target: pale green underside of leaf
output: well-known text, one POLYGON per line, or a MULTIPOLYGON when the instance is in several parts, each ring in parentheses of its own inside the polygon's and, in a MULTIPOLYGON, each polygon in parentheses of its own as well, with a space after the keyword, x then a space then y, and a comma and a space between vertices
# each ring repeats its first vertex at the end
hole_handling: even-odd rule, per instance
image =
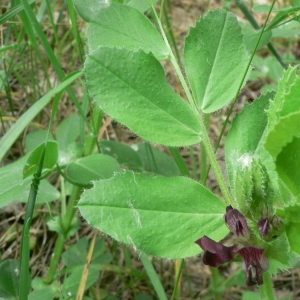
POLYGON ((180 172, 176 163, 173 158, 168 155, 164 152, 152 146, 148 143, 139 143, 133 146, 141 158, 143 162, 145 171, 155 173, 155 174, 167 177, 175 176, 179 176, 180 172))
POLYGON ((45 154, 43 158, 43 166, 42 164, 43 169, 50 169, 57 163, 58 157, 58 145, 56 141, 48 141, 46 147, 46 149, 44 143, 43 143, 34 149, 30 154, 26 163, 24 166, 23 173, 23 178, 26 178, 31 175, 37 172, 38 169, 41 162, 41 158, 44 150, 45 149, 45 154))
POLYGON ((136 151, 131 147, 128 145, 118 142, 110 140, 101 140, 99 143, 101 153, 107 155, 114 157, 123 168, 128 168, 132 170, 136 170, 141 171, 143 170, 143 163, 140 157, 136 151))
POLYGON ((57 141, 59 145, 59 149, 61 150, 68 151, 68 149, 69 145, 76 141, 80 133, 80 119, 79 115, 75 114, 72 114, 62 121, 59 125, 57 131, 57 141))
MULTIPOLYGON (((242 75, 246 70, 249 59, 243 40, 241 29, 235 16, 224 10, 215 10, 210 12, 197 23, 195 28, 191 28, 189 35, 186 39, 184 53, 184 57, 186 72, 195 98, 198 106, 204 113, 209 113, 220 109, 231 101, 238 90, 242 75)), ((246 82, 247 76, 244 82, 246 82)))
POLYGON ((118 172, 120 169, 119 165, 116 160, 112 157, 107 155, 99 154, 95 154, 89 156, 78 159, 67 166, 66 171, 67 176, 74 181, 80 184, 89 184, 92 180, 96 180, 104 178, 109 178, 113 176, 114 172, 118 172))
POLYGON ((155 57, 160 60, 168 58, 169 54, 169 51, 160 35, 149 19, 136 9, 129 6, 114 3, 112 3, 108 6, 98 6, 92 16, 87 32, 89 50, 92 51, 100 47, 108 47, 125 48, 134 51, 141 49, 147 53, 152 52, 155 57))
POLYGON ((166 80, 163 68, 152 54, 147 54, 142 51, 132 52, 125 49, 107 48, 100 48, 89 54, 85 63, 85 72, 89 91, 95 101, 105 113, 111 115, 114 119, 127 126, 143 138, 151 142, 172 146, 185 146, 195 144, 200 142, 200 126, 198 118, 189 105, 171 89, 166 80))
POLYGON ((175 177, 171 178, 161 177, 147 177, 127 171, 118 174, 113 178, 96 182, 93 188, 85 191, 82 195, 78 205, 81 213, 88 223, 117 240, 124 243, 133 245, 134 248, 148 254, 164 258, 183 258, 196 255, 202 251, 194 242, 205 234, 215 240, 220 240, 229 232, 224 223, 225 204, 207 189, 198 183, 186 177, 175 177))
MULTIPOLYGON (((243 26, 242 32, 243 31, 245 45, 248 52, 250 52, 250 53, 254 51, 257 41, 261 33, 261 30, 255 30, 251 25, 247 23, 247 25, 243 26)), ((258 50, 262 48, 266 45, 268 44, 272 37, 272 31, 265 31, 262 36, 258 46, 256 50, 258 50)))
MULTIPOLYGON (((150 9, 150 2, 147 0, 125 0, 124 3, 125 4, 129 6, 133 7, 137 9, 141 12, 143 13, 149 9, 150 9)), ((155 0, 151 1, 153 4, 154 6, 158 1, 159 0, 155 0)))
MULTIPOLYGON (((8 205, 14 202, 26 202, 28 199, 32 177, 27 178, 23 181, 23 171, 24 165, 29 155, 27 155, 11 164, 4 167, 0 168, 0 208, 8 205)), ((42 180, 40 185, 38 194, 37 203, 44 203, 56 200, 59 196, 59 192, 48 182, 46 180, 42 180)))

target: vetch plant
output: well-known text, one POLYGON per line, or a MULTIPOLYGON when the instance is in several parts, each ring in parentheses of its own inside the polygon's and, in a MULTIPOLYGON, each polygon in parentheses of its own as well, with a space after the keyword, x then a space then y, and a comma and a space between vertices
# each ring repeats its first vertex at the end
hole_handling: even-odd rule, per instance
MULTIPOLYGON (((159 298, 164 300, 168 298, 147 255, 169 259, 181 259, 181 265, 176 261, 176 281, 172 299, 176 296, 184 259, 201 254, 204 264, 215 267, 234 261, 241 265, 237 274, 245 273, 247 286, 258 286, 261 299, 275 299, 271 278, 282 270, 293 268, 299 260, 300 250, 299 238, 300 162, 300 83, 298 65, 287 67, 270 41, 285 23, 297 18, 299 7, 277 9, 274 19, 267 25, 274 4, 268 8, 268 16, 262 29, 249 16, 249 12, 241 0, 235 2, 256 29, 242 28, 233 13, 220 9, 207 12, 190 30, 185 40, 182 62, 178 63, 179 55, 176 48, 176 58, 164 31, 161 19, 163 7, 159 17, 152 1, 74 0, 77 12, 88 23, 87 38, 88 51, 83 70, 65 76, 55 55, 28 1, 21 0, 22 5, 17 6, 2 17, 2 21, 21 11, 22 22, 31 24, 34 28, 29 37, 39 57, 43 59, 36 38, 36 34, 62 82, 33 104, 16 122, 1 139, 0 158, 2 158, 37 114, 54 98, 48 131, 38 130, 26 134, 26 155, 17 161, 0 169, 0 208, 17 200, 28 203, 24 221, 20 263, 14 260, 1 262, 0 268, 11 280, 0 292, 0 296, 25 299, 45 294, 54 299, 59 294, 60 274, 65 274, 63 297, 76 297, 81 300, 89 287, 98 280, 100 270, 99 263, 109 264, 112 258, 105 253, 105 240, 96 240, 96 231, 90 244, 82 238, 74 247, 64 251, 65 243, 80 229, 76 208, 88 223, 119 242, 131 245, 138 253, 159 298), (226 175, 219 164, 215 154, 231 113, 240 91, 249 79, 261 77, 259 68, 251 78, 252 62, 257 49, 266 46, 270 49, 280 68, 273 80, 277 85, 248 105, 234 118, 225 141, 226 175), (48 229, 58 233, 47 274, 44 279, 36 278, 30 283, 29 277, 30 230, 35 204, 48 203, 61 198, 61 211, 47 222, 48 229), (178 147, 191 147, 196 144, 202 144, 202 163, 208 159, 222 195, 213 194, 206 186, 207 170, 205 163, 201 165, 201 184, 198 180, 197 170, 193 169, 193 180, 179 152, 178 147), (130 147, 115 141, 102 140, 104 114, 125 125, 146 141, 130 147), (210 140, 206 123, 210 113, 220 110, 230 103, 231 106, 219 138, 214 148, 210 140), (68 92, 80 115, 71 115, 60 123, 52 136, 52 127, 64 89, 68 92), (163 66, 166 59, 172 64, 185 93, 181 97, 168 85, 163 66), (86 92, 81 106, 70 85, 84 73, 86 81, 86 92), (61 179, 59 190, 45 179, 55 173, 61 179), (150 143, 168 146, 174 159, 150 145, 150 143), (152 10, 153 24, 143 13, 148 9, 152 10), (58 276, 57 269, 61 259, 66 267, 58 276), (88 98, 88 92, 93 100, 92 106, 88 98), (92 119, 91 125, 86 116, 92 119)), ((82 61, 82 49, 72 0, 68 0, 68 6, 74 32, 82 61)), ((221 285, 216 278, 216 272, 212 269, 214 283, 209 286, 217 296, 235 280, 228 278, 221 285)), ((254 65, 261 64, 257 55, 254 65)), ((270 76, 271 71, 262 76, 270 76)))
MULTIPOLYGON (((87 33, 89 52, 86 59, 84 69, 88 91, 97 105, 106 113, 135 132, 147 141, 172 147, 180 147, 203 143, 223 196, 223 201, 203 185, 186 177, 145 176, 137 172, 125 171, 116 174, 111 178, 93 182, 93 187, 83 193, 78 204, 81 215, 92 225, 116 240, 133 246, 137 251, 163 258, 184 258, 196 255, 200 252, 195 242, 204 250, 203 262, 214 267, 241 256, 247 277, 247 285, 260 285, 261 298, 275 299, 269 277, 293 266, 293 259, 300 254, 300 249, 295 235, 299 224, 290 212, 298 208, 299 195, 300 159, 297 149, 300 135, 299 117, 300 109, 299 103, 300 83, 296 67, 289 67, 280 82, 277 94, 268 93, 255 100, 252 105, 246 105, 243 112, 236 117, 226 140, 226 160, 229 188, 217 161, 203 121, 203 115, 220 109, 236 98, 241 88, 246 82, 251 70, 251 59, 244 44, 241 29, 234 15, 224 10, 211 11, 201 18, 190 31, 185 41, 184 58, 185 78, 173 54, 153 5, 152 6, 160 34, 144 15, 132 7, 115 3, 92 1, 87 11, 80 1, 76 1, 77 11, 90 24, 87 33), (159 61, 164 59, 171 61, 186 93, 187 101, 174 92, 167 83, 162 65, 159 61), (228 247, 217 242, 226 236, 230 230, 235 235, 235 242, 228 247)), ((255 49, 263 32, 261 29, 255 49)))

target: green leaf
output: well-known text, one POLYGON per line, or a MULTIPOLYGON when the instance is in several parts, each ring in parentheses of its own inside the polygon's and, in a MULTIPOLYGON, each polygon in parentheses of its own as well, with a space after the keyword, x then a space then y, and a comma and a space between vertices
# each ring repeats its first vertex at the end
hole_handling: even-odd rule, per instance
MULTIPOLYGON (((51 184, 45 179, 45 180, 40 181, 40 183, 36 201, 36 204, 43 204, 51 202, 56 200, 60 198, 60 192, 51 184)), ((25 202, 25 204, 28 200, 28 196, 30 191, 30 186, 32 179, 30 176, 31 181, 26 185, 22 184, 23 189, 12 199, 19 202, 25 202)))
POLYGON ((96 154, 81 158, 69 164, 66 169, 66 173, 68 177, 79 184, 84 185, 91 183, 91 181, 111 177, 114 173, 119 171, 120 169, 119 165, 114 158, 106 155, 99 154, 96 154))
MULTIPOLYGON (((245 44, 248 52, 253 52, 255 48, 256 44, 261 33, 261 30, 255 30, 250 24, 246 24, 248 25, 243 27, 243 32, 245 44)), ((268 44, 272 37, 272 32, 270 31, 265 31, 262 36, 258 46, 257 49, 258 50, 264 47, 264 46, 268 44)))
POLYGON ((182 258, 196 255, 202 251, 194 242, 205 234, 215 240, 220 240, 229 232, 224 222, 225 205, 221 200, 202 185, 186 177, 176 177, 172 178, 160 177, 147 177, 128 171, 119 174, 110 179, 94 182, 94 188, 84 191, 78 204, 79 210, 88 223, 121 242, 132 245, 135 249, 140 250, 148 254, 164 258, 182 258))
POLYGON ((4 167, 0 168, 0 207, 4 207, 14 201, 19 194, 25 189, 26 185, 30 185, 30 178, 26 178, 23 182, 23 168, 28 156, 25 156, 17 161, 4 167))
POLYGON ((285 271, 294 266, 293 265, 292 263, 295 257, 295 255, 290 252, 290 247, 287 235, 284 233, 268 245, 268 247, 265 252, 265 254, 269 261, 269 266, 268 273, 269 271, 272 275, 276 275, 279 271, 285 271))
MULTIPOLYGON (((23 177, 24 179, 33 174, 36 173, 45 147, 45 143, 42 143, 41 145, 34 149, 30 155, 29 156, 23 170, 23 177)), ((46 145, 45 154, 43 162, 43 170, 50 169, 57 163, 58 157, 58 145, 56 141, 48 141, 46 145)))
POLYGON ((15 299, 18 297, 19 279, 19 262, 15 260, 9 259, 7 260, 6 260, 0 264, 0 272, 1 276, 0 281, 0 297, 6 299, 15 299))
POLYGON ((275 124, 269 132, 266 140, 265 145, 266 150, 270 153, 274 160, 276 160, 276 158, 283 149, 287 144, 293 142, 294 137, 300 137, 300 109, 299 112, 292 113, 286 116, 280 118, 277 124, 275 124))
POLYGON ((74 235, 79 229, 80 227, 78 217, 76 216, 72 218, 72 221, 69 227, 68 226, 68 231, 66 231, 62 224, 62 221, 60 216, 56 216, 47 221, 47 225, 50 231, 52 231, 56 232, 65 237, 65 239, 67 239, 74 235))
POLYGON ((272 29, 272 34, 273 38, 295 39, 299 39, 299 35, 300 25, 299 21, 291 21, 287 23, 285 23, 278 27, 274 27, 276 28, 272 29))
POLYGON ((68 151, 68 146, 76 141, 80 133, 80 117, 77 115, 73 114, 68 117, 61 122, 58 127, 57 132, 57 140, 59 147, 60 150, 68 151))
MULTIPOLYGON (((67 267, 69 271, 76 266, 84 265, 86 262, 86 258, 88 254, 88 248, 89 244, 87 238, 83 237, 84 238, 79 239, 77 243, 64 252, 62 256, 62 260, 67 267)), ((100 237, 98 237, 95 245, 92 259, 92 263, 103 264, 109 264, 112 258, 111 254, 106 252, 107 249, 104 239, 100 237)))
MULTIPOLYGON (((142 13, 143 13, 149 9, 151 8, 149 1, 145 0, 125 0, 124 3, 125 4, 129 6, 133 7, 137 9, 142 13)), ((159 0, 152 0, 153 5, 155 5, 158 1, 159 0)))
POLYGON ((80 143, 76 141, 80 134, 80 126, 81 118, 77 115, 73 114, 67 118, 61 123, 59 124, 57 132, 57 139, 59 150, 59 165, 65 165, 77 158, 82 157, 83 147, 80 143))
MULTIPOLYGON (((251 80, 253 77, 253 80, 258 80, 267 77, 274 81, 276 84, 283 77, 284 71, 284 70, 278 61, 275 57, 271 56, 264 58, 262 58, 258 56, 254 56, 253 60, 253 64, 255 68, 255 69, 251 74, 251 80)), ((277 89, 277 84, 276 86, 276 91, 277 89)))
POLYGON ((297 66, 293 67, 290 66, 284 73, 282 78, 279 83, 278 91, 274 99, 270 104, 268 112, 269 121, 268 125, 269 131, 272 130, 275 125, 279 122, 281 117, 285 117, 292 113, 299 112, 300 110, 299 101, 298 101, 300 86, 300 78, 297 74, 297 66))
POLYGON ((87 22, 89 22, 94 19, 96 19, 97 14, 98 14, 101 9, 109 6, 110 5, 109 1, 105 0, 87 0, 84 2, 80 0, 74 0, 73 2, 75 6, 77 12, 80 16, 83 19, 87 22))
POLYGON ((249 160, 256 154, 261 146, 261 141, 263 138, 264 132, 267 125, 267 115, 264 110, 268 108, 269 101, 274 95, 274 93, 267 93, 266 95, 262 95, 251 104, 246 104, 242 112, 235 117, 228 135, 226 139, 225 149, 226 157, 226 165, 231 187, 234 190, 236 171, 239 169, 243 168, 243 164, 248 156, 249 160))
POLYGON ((180 172, 173 158, 156 148, 146 143, 141 143, 132 146, 137 152, 143 162, 145 170, 156 174, 168 177, 169 176, 179 176, 180 172))
MULTIPOLYGON (((76 297, 78 290, 79 286, 79 282, 81 282, 81 280, 84 268, 84 265, 80 265, 82 266, 75 267, 72 272, 68 277, 64 279, 64 282, 62 287, 63 299, 73 299, 76 297)), ((85 288, 86 291, 88 289, 98 280, 99 276, 99 265, 91 264, 89 267, 89 271, 87 280, 85 288)))
POLYGON ((48 135, 48 131, 40 129, 38 130, 36 130, 29 133, 28 134, 25 141, 27 153, 32 151, 40 145, 45 142, 46 138, 48 137, 48 141, 53 141, 54 139, 51 133, 48 135))
POLYGON ((147 17, 133 7, 115 3, 106 4, 100 1, 93 0, 88 3, 77 0, 75 3, 76 9, 83 19, 90 23, 87 31, 88 43, 90 51, 92 51, 100 47, 107 47, 126 48, 135 51, 141 49, 145 52, 152 52, 155 57, 160 60, 168 58, 169 54, 169 51, 162 38, 156 29, 147 17))
POLYGON ((291 222, 296 223, 300 223, 299 217, 298 217, 300 213, 300 206, 298 204, 294 205, 296 204, 289 206, 284 208, 285 216, 285 218, 291 222))
MULTIPOLYGON (((246 70, 249 59, 243 40, 240 26, 235 16, 227 11, 218 9, 210 12, 197 23, 195 28, 191 28, 185 43, 184 54, 184 58, 186 71, 197 105, 203 112, 208 113, 213 112, 220 109, 231 101, 234 97, 239 87, 241 80, 241 76, 246 70)), ((247 81, 246 76, 244 83, 247 81)))
POLYGON ((133 150, 133 146, 131 147, 127 145, 123 144, 119 142, 107 140, 101 140, 99 143, 101 153, 107 155, 114 157, 122 167, 126 167, 133 170, 139 170, 139 171, 143 170, 143 163, 139 155, 133 150))
MULTIPOLYGON (((284 8, 283 8, 280 10, 278 10, 279 12, 273 19, 267 27, 267 31, 268 30, 278 27, 278 24, 287 23, 287 24, 290 22, 283 22, 284 20, 288 18, 291 19, 293 14, 297 14, 299 12, 300 8, 300 6, 293 7, 289 6, 284 8)), ((293 15, 296 16, 298 15, 293 15)))
POLYGON ((116 120, 124 124, 143 138, 151 142, 172 146, 183 146, 195 144, 200 142, 201 128, 197 116, 186 102, 171 89, 166 80, 163 68, 158 61, 154 58, 152 54, 147 54, 141 51, 133 52, 123 49, 100 48, 89 54, 85 64, 85 72, 87 79, 87 86, 95 101, 105 113, 109 114, 116 120))
POLYGON ((28 300, 41 300, 39 299, 47 300, 51 300, 55 299, 57 292, 52 286, 47 286, 44 288, 39 290, 35 290, 28 295, 28 300))
MULTIPOLYGON (((27 202, 32 178, 31 176, 23 180, 23 171, 24 165, 28 157, 28 155, 15 162, 4 167, 0 168, 0 208, 10 204, 15 201, 20 202, 27 202)), ((37 197, 37 203, 45 203, 53 201, 59 199, 59 192, 46 180, 41 180, 39 191, 37 197)))
MULTIPOLYGON (((276 163, 276 169, 279 175, 282 180, 293 194, 293 195, 298 196, 300 195, 300 151, 299 152, 300 146, 300 138, 294 138, 291 143, 287 144, 282 150, 281 153, 277 156, 276 163)), ((299 129, 300 131, 300 126, 299 129)))
POLYGON ((243 292, 242 299, 243 300, 261 300, 261 299, 258 293, 247 291, 245 292, 243 292))
POLYGON ((298 196, 300 192, 299 182, 300 178, 300 156, 299 152, 300 142, 300 106, 298 100, 300 96, 300 78, 297 74, 297 67, 289 67, 279 84, 279 89, 273 102, 271 102, 268 112, 269 119, 268 128, 268 134, 264 145, 266 149, 270 154, 276 164, 276 169, 281 179, 293 194, 294 196, 298 196))
POLYGON ((299 222, 289 222, 286 226, 286 233, 290 247, 290 250, 297 254, 298 255, 300 255, 300 242, 299 238, 300 224, 299 222))

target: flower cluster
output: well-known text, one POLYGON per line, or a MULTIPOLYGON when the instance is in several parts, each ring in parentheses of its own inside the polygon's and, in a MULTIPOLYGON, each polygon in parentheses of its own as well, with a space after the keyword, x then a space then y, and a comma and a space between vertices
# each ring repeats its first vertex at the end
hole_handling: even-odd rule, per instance
MULTIPOLYGON (((240 240, 243 246, 234 245, 229 247, 225 246, 220 243, 216 242, 208 237, 204 236, 195 242, 204 250, 203 259, 203 263, 213 267, 217 267, 221 264, 231 261, 236 255, 240 255, 243 260, 243 269, 246 273, 247 281, 247 286, 258 285, 263 285, 263 272, 267 270, 269 266, 269 263, 264 253, 265 249, 248 245, 251 233, 246 220, 245 216, 236 209, 231 206, 226 207, 225 221, 234 235, 240 240)), ((268 218, 258 221, 258 228, 262 237, 266 237, 270 230, 271 226, 268 218)))

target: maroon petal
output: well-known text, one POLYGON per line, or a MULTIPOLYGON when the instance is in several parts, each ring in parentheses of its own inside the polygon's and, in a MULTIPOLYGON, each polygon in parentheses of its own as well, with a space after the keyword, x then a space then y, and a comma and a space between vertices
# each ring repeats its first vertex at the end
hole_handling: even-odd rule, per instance
POLYGON ((265 218, 261 220, 258 223, 258 228, 260 233, 262 237, 266 237, 270 231, 271 229, 269 218, 265 218))
POLYGON ((235 246, 227 247, 219 243, 218 243, 206 236, 203 236, 203 237, 196 241, 195 243, 196 243, 205 251, 203 257, 203 263, 210 266, 214 267, 218 267, 221 264, 228 262, 233 259, 236 253, 236 248, 235 246))
POLYGON ((227 206, 226 211, 225 217, 225 221, 233 233, 238 237, 249 237, 250 233, 250 232, 246 219, 243 214, 240 213, 237 209, 233 209, 232 206, 227 206))
POLYGON ((243 260, 243 268, 246 273, 247 279, 247 285, 249 286, 258 285, 262 285, 263 283, 263 271, 267 270, 269 266, 269 263, 267 259, 264 254, 264 249, 248 246, 250 247, 245 247, 239 250, 238 253, 242 256, 243 260))

